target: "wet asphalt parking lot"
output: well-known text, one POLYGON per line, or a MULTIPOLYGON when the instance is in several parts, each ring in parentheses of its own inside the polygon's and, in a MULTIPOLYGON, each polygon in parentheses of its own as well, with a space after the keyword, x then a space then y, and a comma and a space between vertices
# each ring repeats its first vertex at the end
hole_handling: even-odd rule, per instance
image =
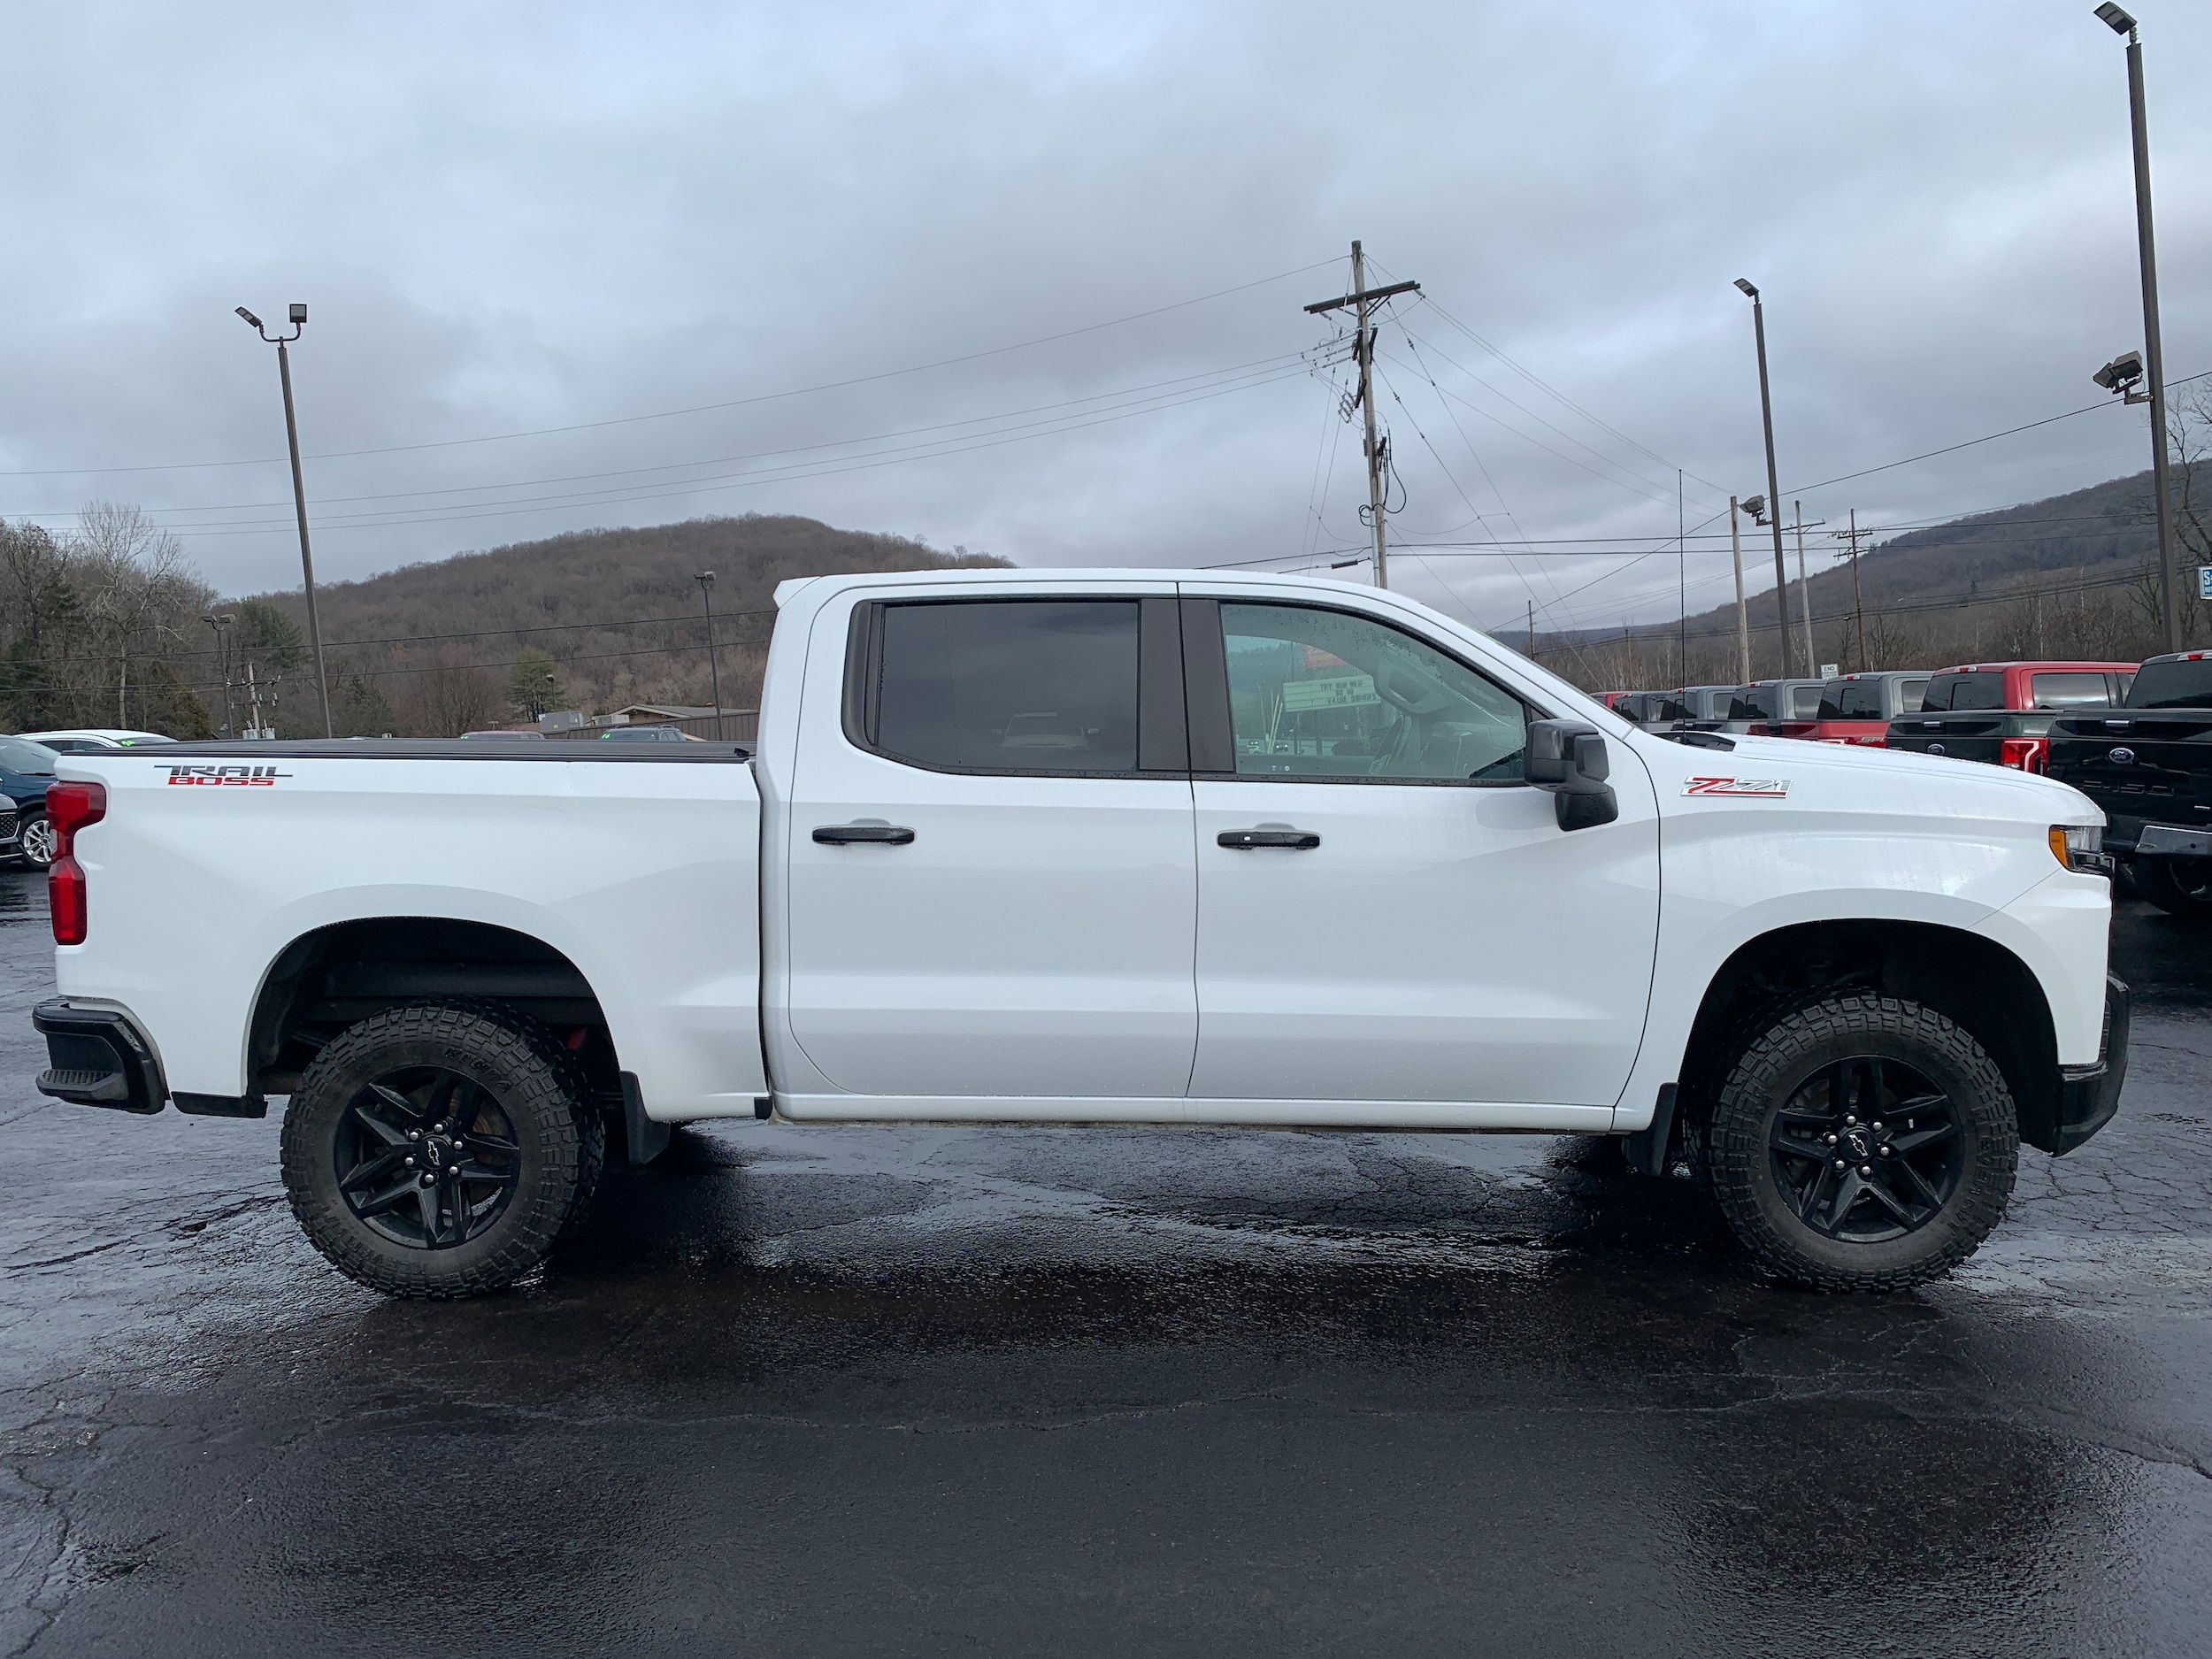
POLYGON ((0 1655, 924 1654, 2127 1655, 2212 1652, 2212 941, 2125 902, 2114 960, 2138 993, 2132 1070, 2116 1124, 2062 1163, 2026 1150, 2010 1218, 1965 1271, 1917 1294, 1861 1299, 1782 1290, 1755 1280, 1686 1183, 1629 1178, 1593 1144, 1539 1137, 1132 1131, 719 1128, 684 1133, 661 1164, 611 1173, 594 1225, 526 1287, 472 1304, 388 1303, 332 1274, 295 1231, 277 1178, 277 1123, 132 1117, 43 1102, 28 1008, 51 987, 42 887, 9 873, 0 895, 0 1655))

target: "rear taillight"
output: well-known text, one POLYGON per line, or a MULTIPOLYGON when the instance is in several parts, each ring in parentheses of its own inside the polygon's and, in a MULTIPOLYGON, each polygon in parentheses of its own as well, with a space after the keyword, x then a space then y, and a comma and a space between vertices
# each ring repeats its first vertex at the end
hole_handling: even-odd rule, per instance
POLYGON ((55 856, 49 871, 50 910, 53 934, 58 944, 76 945, 85 941, 88 926, 86 873, 73 856, 74 833, 104 818, 108 801, 104 787, 99 783, 67 781, 50 785, 47 793, 47 814, 56 839, 55 856))
POLYGON ((2045 772, 2048 749, 2048 739, 2039 738, 2005 738, 2001 741, 2000 764, 2006 767, 2038 773, 2045 772))

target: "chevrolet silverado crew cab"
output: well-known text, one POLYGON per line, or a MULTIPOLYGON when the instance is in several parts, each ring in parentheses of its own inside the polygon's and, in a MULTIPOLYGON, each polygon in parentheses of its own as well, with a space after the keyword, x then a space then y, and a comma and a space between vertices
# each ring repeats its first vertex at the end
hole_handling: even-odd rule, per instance
POLYGON ((780 588, 756 751, 738 745, 398 741, 174 745, 62 757, 50 805, 60 844, 50 880, 60 995, 39 1007, 50 1095, 130 1110, 257 1118, 282 1095, 281 1171, 297 1220, 335 1267, 380 1292, 441 1297, 492 1290, 530 1272, 586 1207, 607 1154, 649 1160, 683 1122, 1171 1125, 1571 1133, 1616 1137, 1635 1168, 1695 1174, 1758 1263, 1793 1280, 1851 1289, 1912 1285, 1968 1256, 2001 1216, 2022 1143, 2062 1155, 2111 1116, 2125 1067, 2127 998, 2105 971, 2110 900, 2093 805, 2047 778, 1788 741, 1650 734, 1497 643, 1390 591, 1279 576, 1003 570, 812 578, 780 588))

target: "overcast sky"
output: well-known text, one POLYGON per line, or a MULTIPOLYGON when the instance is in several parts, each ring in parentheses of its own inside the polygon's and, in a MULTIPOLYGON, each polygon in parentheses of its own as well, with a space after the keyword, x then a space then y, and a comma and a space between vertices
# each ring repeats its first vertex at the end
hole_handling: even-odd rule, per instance
MULTIPOLYGON (((1394 303, 1380 347, 1407 541, 1517 544, 1513 559, 1459 549, 1394 561, 1394 583, 1489 626, 1651 621, 1675 612, 1676 468, 1693 529, 1764 485, 1747 276, 1766 291, 1783 491, 1829 522, 1910 523, 2048 495, 2147 465, 2142 411, 2111 408, 1828 488, 1806 486, 2098 402, 2088 373, 2140 338, 2123 45, 2081 0, 1596 4, 1216 3, 723 4, 121 5, 81 3, 1 12, 0 190, 9 242, 0 365, 0 515, 65 527, 89 497, 140 502, 177 529, 209 580, 233 593, 298 584, 274 357, 231 312, 312 307, 294 361, 319 575, 332 580, 576 527, 777 511, 1045 564, 1330 563, 1362 543, 1357 427, 1339 420, 1342 348, 1301 305, 1345 290, 1351 237, 1424 298, 1394 303), (1589 548, 1665 547, 1637 565, 1589 548)), ((2143 0, 2169 376, 2212 370, 2212 6, 2143 0)), ((1693 610, 1730 593, 1725 537, 1689 543, 1693 610)))

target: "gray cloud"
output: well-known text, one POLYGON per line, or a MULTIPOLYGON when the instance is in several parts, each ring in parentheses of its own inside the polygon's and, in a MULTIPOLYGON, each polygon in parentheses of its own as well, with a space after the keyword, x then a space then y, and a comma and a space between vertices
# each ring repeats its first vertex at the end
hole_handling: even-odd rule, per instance
MULTIPOLYGON (((319 568, 334 578, 567 527, 758 509, 926 535, 1037 563, 1207 563, 1337 549, 1358 541, 1356 438, 1335 423, 1329 378, 1296 359, 1328 336, 1299 306, 1341 289, 1348 237, 1429 293, 1386 330, 1386 399, 1414 540, 1529 539, 1540 553, 1404 562, 1399 584, 1501 626, 1532 596, 1553 626, 1672 613, 1674 563, 1578 557, 1572 539, 1671 535, 1678 465, 1692 523, 1763 485, 1747 310, 1729 280, 1746 273, 1767 290, 1786 489, 2091 403, 2087 370, 2139 340, 2121 50, 2084 3, 1338 6, 1275 4, 342 8, 83 6, 9 12, 1 206, 16 232, 0 345, 0 513, 66 515, 91 495, 141 501, 180 529, 210 579, 234 591, 296 579, 280 465, 24 477, 23 470, 275 457, 283 448, 273 364, 229 310, 313 306, 296 364, 306 447, 325 457, 724 403, 983 351, 1317 265, 1302 275, 1051 343, 801 396, 565 434, 311 462, 319 568), (1605 424, 1599 426, 1492 355, 1463 324, 1605 424)), ((2206 203, 2212 121, 2202 98, 2212 15, 2145 0, 2170 373, 2212 368, 2206 203)), ((1806 496, 1809 515, 1905 522, 2055 493, 2145 464, 2140 412, 2111 410, 1806 496)), ((1692 555, 1693 606, 1725 593, 1724 542, 1692 555)))

